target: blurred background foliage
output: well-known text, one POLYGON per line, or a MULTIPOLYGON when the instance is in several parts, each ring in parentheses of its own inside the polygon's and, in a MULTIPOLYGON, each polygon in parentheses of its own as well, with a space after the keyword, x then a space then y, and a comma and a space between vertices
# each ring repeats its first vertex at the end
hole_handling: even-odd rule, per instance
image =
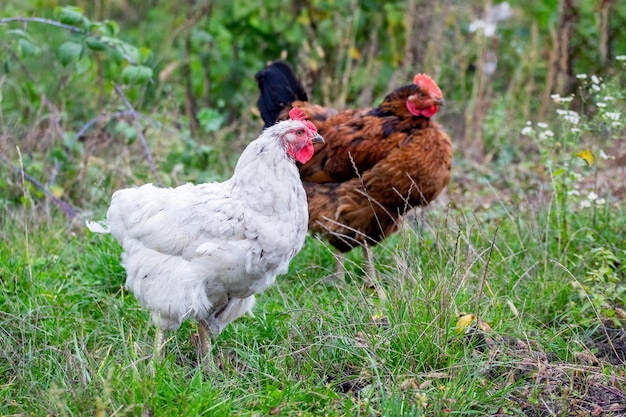
POLYGON ((615 0, 550 0, 472 1, 274 0, 251 2, 243 0, 188 0, 183 2, 130 0, 61 1, 51 0, 4 0, 0 20, 0 101, 0 149, 4 163, 0 165, 2 204, 23 204, 25 192, 42 197, 42 188, 82 209, 101 207, 115 188, 154 180, 140 139, 145 138, 164 185, 219 179, 229 175, 241 149, 258 134, 262 126, 256 106, 257 90, 254 74, 270 61, 283 57, 293 64, 315 102, 339 108, 376 105, 390 90, 409 83, 416 72, 429 72, 438 82, 448 103, 438 118, 454 139, 456 166, 471 163, 481 171, 539 159, 534 143, 520 134, 527 121, 542 121, 556 109, 551 94, 567 96, 579 88, 578 74, 593 74, 606 79, 618 76, 615 57, 626 53, 626 3, 615 0), (44 22, 6 20, 15 17, 43 18, 80 27, 83 32, 73 32, 44 22), (35 187, 17 173, 20 166, 43 186, 35 187), (103 35, 111 42, 100 46, 103 35), (81 17, 73 23, 73 10, 81 17))

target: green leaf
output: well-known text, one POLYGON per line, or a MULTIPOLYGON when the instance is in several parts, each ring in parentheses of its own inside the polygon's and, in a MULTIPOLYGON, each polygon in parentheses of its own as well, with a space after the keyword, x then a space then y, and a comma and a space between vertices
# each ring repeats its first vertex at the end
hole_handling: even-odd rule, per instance
POLYGON ((90 36, 86 38, 86 46, 90 49, 96 51, 102 51, 107 49, 107 48, 106 44, 99 39, 93 36, 90 36))
MULTIPOLYGON (((58 13, 58 18, 60 22, 66 24, 70 25, 74 25, 83 22, 83 11, 81 8, 73 6, 68 6, 66 7, 62 7, 58 13)), ((55 14, 58 9, 59 8, 55 9, 55 14)))
POLYGON ((69 41, 64 43, 60 46, 58 51, 59 59, 62 65, 66 66, 72 62, 80 59, 83 49, 83 45, 72 41, 69 41))
POLYGON ((224 116, 220 114, 217 110, 208 108, 201 108, 197 115, 201 126, 205 132, 209 133, 217 131, 221 126, 224 120, 224 116))
POLYGON ((83 24, 83 28, 85 32, 89 32, 91 27, 91 22, 87 17, 83 17, 82 24, 83 24))
POLYGON ((122 76, 124 84, 139 84, 144 83, 151 79, 153 75, 153 70, 149 67, 141 65, 132 65, 126 67, 122 72, 122 76))
POLYGON ((126 59, 130 61, 133 65, 141 62, 141 54, 140 50, 136 47, 125 42, 121 42, 118 47, 120 51, 124 54, 126 59))
POLYGON ((110 32, 109 35, 112 36, 116 35, 119 32, 120 28, 118 24, 114 21, 107 20, 105 23, 106 26, 110 32))
POLYGON ((32 39, 31 35, 27 32, 21 29, 10 29, 12 30, 7 30, 7 34, 15 35, 21 38, 25 38, 29 40, 33 40, 32 39))
POLYGON ((27 56, 34 55, 34 54, 36 50, 35 46, 28 40, 24 38, 20 38, 18 42, 20 52, 21 52, 22 56, 27 56))
POLYGON ((152 54, 151 49, 150 49, 146 47, 142 47, 138 49, 141 57, 141 62, 145 62, 150 58, 152 54))

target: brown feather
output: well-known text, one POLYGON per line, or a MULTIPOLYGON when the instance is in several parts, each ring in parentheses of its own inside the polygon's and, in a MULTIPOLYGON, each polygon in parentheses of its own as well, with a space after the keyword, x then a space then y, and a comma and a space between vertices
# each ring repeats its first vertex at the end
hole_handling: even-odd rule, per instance
MULTIPOLYGON (((396 230, 399 218, 412 207, 426 205, 436 198, 449 182, 452 162, 452 148, 450 139, 441 126, 424 116, 416 116, 408 110, 406 103, 409 98, 417 109, 443 104, 439 88, 432 82, 436 88, 424 91, 423 86, 412 84, 399 88, 388 95, 378 107, 339 111, 301 101, 294 101, 291 106, 301 108, 309 120, 313 122, 327 143, 316 146, 314 157, 299 168, 306 192, 309 206, 309 229, 323 236, 340 251, 346 252, 357 246, 377 244, 396 230)), ((284 118, 291 107, 287 106, 280 114, 284 118)))

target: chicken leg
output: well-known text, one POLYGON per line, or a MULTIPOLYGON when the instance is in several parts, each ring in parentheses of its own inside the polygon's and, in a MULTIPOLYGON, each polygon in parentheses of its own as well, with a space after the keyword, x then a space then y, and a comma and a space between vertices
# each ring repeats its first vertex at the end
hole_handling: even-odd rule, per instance
MULTIPOLYGON (((363 246, 366 278, 366 283, 369 287, 373 287, 376 280, 376 272, 373 260, 373 255, 371 247, 367 245, 363 246)), ((327 278, 330 282, 331 279, 341 282, 345 282, 345 275, 346 271, 345 264, 345 254, 335 248, 336 270, 334 274, 327 278)))
POLYGON ((367 278, 368 285, 372 285, 375 281, 376 277, 376 272, 373 261, 373 257, 372 248, 366 244, 363 248, 365 264, 365 270, 367 278))
POLYGON ((203 360, 209 352, 210 348, 210 330, 206 321, 200 320, 198 323, 199 348, 198 351, 199 361, 203 360))

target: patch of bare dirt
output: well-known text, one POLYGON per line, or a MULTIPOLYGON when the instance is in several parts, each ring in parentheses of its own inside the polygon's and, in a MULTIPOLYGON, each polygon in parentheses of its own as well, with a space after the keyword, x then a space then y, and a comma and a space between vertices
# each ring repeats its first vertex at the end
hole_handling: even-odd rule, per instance
POLYGON ((591 343, 597 352, 596 355, 599 359, 610 363, 614 365, 619 365, 626 366, 626 330, 623 328, 614 328, 610 326, 603 326, 595 331, 591 338, 591 343))
POLYGON ((571 417, 594 416, 605 417, 626 416, 626 368, 617 368, 619 373, 607 373, 605 365, 620 359, 613 355, 618 352, 624 353, 624 332, 622 328, 621 332, 603 333, 605 338, 597 337, 591 350, 577 354, 573 362, 558 361, 538 345, 518 338, 494 336, 488 333, 477 332, 469 336, 478 352, 489 355, 489 366, 486 374, 493 380, 504 381, 502 387, 511 389, 510 399, 529 417, 560 416, 571 417), (598 353, 594 355, 592 351, 597 349, 598 353))

